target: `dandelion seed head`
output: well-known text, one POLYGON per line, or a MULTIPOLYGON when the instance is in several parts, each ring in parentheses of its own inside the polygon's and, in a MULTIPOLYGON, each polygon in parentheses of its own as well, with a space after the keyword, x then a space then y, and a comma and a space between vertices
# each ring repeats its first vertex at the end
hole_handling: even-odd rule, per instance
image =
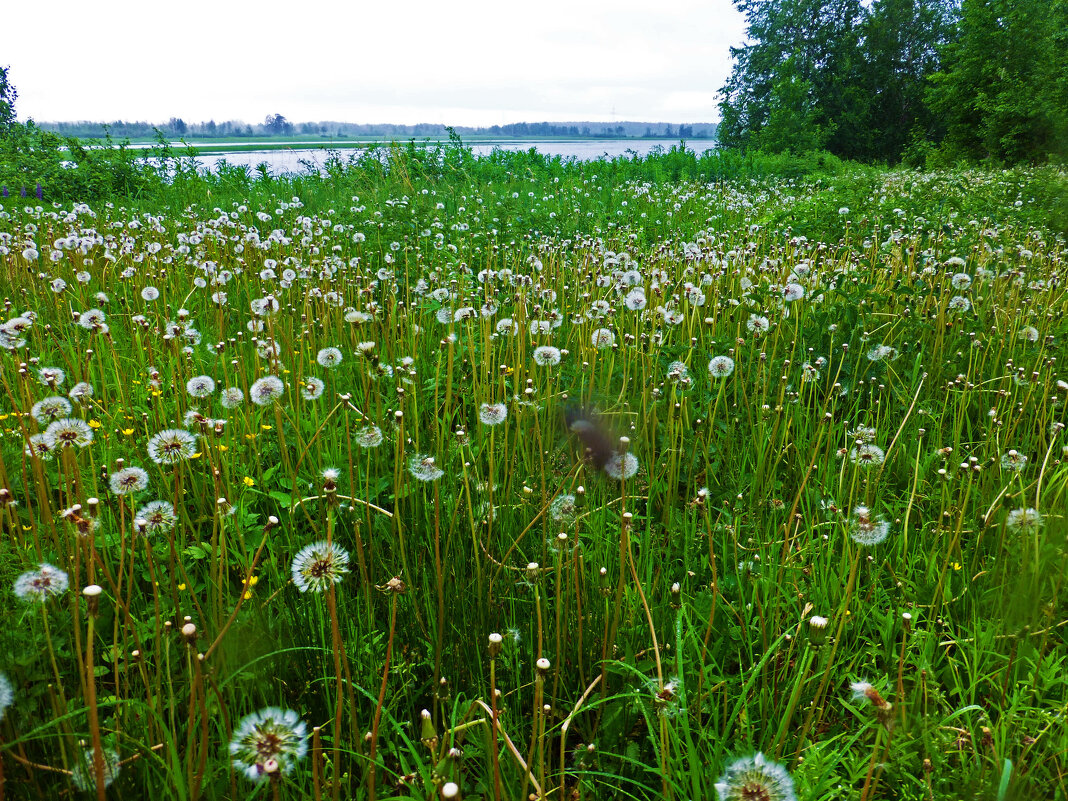
POLYGON ((71 403, 65 398, 61 396, 52 396, 35 403, 31 409, 31 415, 36 419, 39 424, 44 425, 57 419, 65 417, 71 413, 72 409, 71 403))
POLYGON ((328 347, 320 350, 317 355, 317 361, 320 366, 329 369, 336 367, 342 363, 343 357, 341 350, 334 347, 328 347))
POLYGON ((762 753, 758 753, 753 756, 736 760, 727 766, 724 774, 714 786, 721 801, 797 801, 793 781, 784 767, 776 763, 766 760, 762 753))
POLYGON ((768 318, 761 315, 751 314, 747 322, 747 330, 751 333, 757 336, 761 336, 770 330, 770 323, 768 318))
POLYGON ((202 375, 193 378, 188 381, 186 385, 187 393, 192 397, 200 399, 210 396, 215 390, 216 385, 214 380, 210 376, 202 375))
POLYGON ((1028 457, 1012 448, 1002 455, 1000 462, 1002 469, 1017 472, 1023 471, 1028 461, 1028 457))
POLYGON ((61 369, 57 367, 43 367, 38 370, 38 377, 41 383, 50 387, 57 388, 64 383, 66 376, 65 372, 61 369))
POLYGON ((1040 529, 1044 523, 1044 519, 1040 512, 1033 508, 1019 508, 1009 512, 1006 519, 1006 525, 1009 530, 1016 531, 1026 534, 1033 533, 1040 529))
POLYGON ((1040 337, 1039 331, 1034 326, 1026 326, 1019 331, 1019 338, 1031 343, 1034 343, 1038 341, 1040 337))
POLYGON ((595 348, 602 349, 610 348, 614 345, 616 340, 614 334, 610 329, 604 328, 599 328, 594 331, 591 338, 592 344, 595 348))
POLYGON ((269 707, 244 717, 235 730, 229 745, 229 750, 234 768, 241 771, 252 781, 261 782, 268 777, 268 762, 275 772, 284 775, 291 771, 297 762, 305 756, 308 748, 306 726, 295 711, 269 707))
POLYGON ((267 375, 254 382, 250 388, 249 395, 253 403, 260 406, 267 406, 279 399, 283 393, 285 388, 283 382, 277 376, 271 375, 267 375))
POLYGON ((166 532, 173 528, 177 521, 177 516, 173 505, 168 501, 156 500, 142 506, 138 511, 138 518, 144 521, 146 533, 166 532))
POLYGON ((850 525, 850 537, 860 545, 873 546, 882 542, 887 538, 889 531, 889 523, 874 517, 867 506, 857 506, 854 510, 850 525))
POLYGON ((300 592, 323 592, 333 584, 340 583, 349 571, 348 566, 350 556, 347 551, 336 544, 323 541, 304 546, 294 557, 291 568, 292 579, 300 592))
POLYGON ((242 405, 245 399, 244 392, 240 387, 228 387, 221 392, 220 399, 221 406, 226 409, 233 409, 242 405))
POLYGON ((532 357, 535 363, 540 366, 554 366, 560 363, 561 359, 561 351, 557 348, 550 346, 540 346, 533 351, 532 357))
POLYGON ((870 467, 882 464, 885 459, 885 452, 877 446, 871 443, 865 443, 853 448, 850 454, 851 462, 861 467, 870 467))
POLYGON ((408 466, 409 472, 417 479, 424 482, 428 482, 436 480, 444 475, 444 471, 437 467, 434 457, 426 454, 415 454, 409 459, 408 466))
POLYGON ((379 427, 374 425, 369 425, 362 428, 354 434, 354 439, 360 447, 367 448, 375 448, 382 444, 384 439, 383 434, 379 427))
MULTIPOLYGON (((81 760, 74 765, 71 778, 76 788, 83 792, 94 792, 97 787, 97 775, 95 766, 94 749, 88 748, 83 751, 81 760)), ((103 782, 105 787, 111 786, 121 769, 119 756, 116 751, 104 748, 101 753, 103 764, 103 782)))
POLYGON ((158 433, 148 440, 147 447, 148 456, 154 463, 164 465, 172 465, 190 458, 195 451, 196 439, 194 435, 184 429, 169 429, 158 433))
POLYGON ((90 309, 79 315, 77 323, 79 327, 88 330, 95 330, 100 329, 104 325, 106 317, 103 311, 99 309, 90 309))
POLYGON ((31 436, 28 441, 25 450, 27 456, 35 457, 45 461, 53 459, 56 448, 54 440, 44 432, 31 436))
POLYGON ((616 480, 622 480, 629 479, 637 473, 639 466, 638 458, 630 452, 624 453, 615 452, 608 460, 605 464, 604 469, 607 474, 612 478, 616 480))
POLYGON ((68 398, 72 401, 79 402, 85 402, 93 397, 94 391, 92 385, 86 382, 79 382, 72 387, 68 394, 68 398))
POLYGON ((8 677, 5 673, 0 673, 0 721, 2 721, 6 713, 7 709, 11 707, 14 702, 14 689, 12 684, 8 677))
POLYGON ((479 418, 482 423, 488 426, 494 426, 503 422, 507 417, 507 406, 503 403, 484 403, 480 406, 479 413, 479 418))
POLYGON ((94 436, 92 428, 85 421, 78 418, 61 418, 50 423, 44 432, 48 440, 57 449, 72 448, 76 447, 83 448, 92 443, 94 436))
POLYGON ((635 288, 628 292, 624 299, 624 307, 631 311, 639 311, 643 309, 647 306, 647 299, 643 290, 639 288, 635 288))
POLYGON ((148 473, 139 467, 131 466, 122 469, 112 474, 109 478, 109 485, 113 493, 117 495, 127 495, 142 491, 148 487, 149 479, 148 473))
POLYGON ((19 599, 29 603, 44 602, 65 592, 69 586, 69 581, 67 573, 48 563, 42 563, 37 571, 28 571, 21 574, 14 583, 14 593, 19 599))
POLYGON ((714 378, 724 378, 730 376, 733 372, 735 368, 735 363, 733 359, 725 355, 719 355, 711 359, 708 366, 709 374, 714 378))
POLYGON ((316 377, 305 377, 301 383, 301 396, 306 400, 316 400, 321 397, 325 389, 325 381, 316 377))
POLYGON ((561 522, 568 522, 573 521, 577 513, 576 496, 572 494, 563 494, 558 496, 550 503, 549 510, 549 515, 554 521, 561 522))

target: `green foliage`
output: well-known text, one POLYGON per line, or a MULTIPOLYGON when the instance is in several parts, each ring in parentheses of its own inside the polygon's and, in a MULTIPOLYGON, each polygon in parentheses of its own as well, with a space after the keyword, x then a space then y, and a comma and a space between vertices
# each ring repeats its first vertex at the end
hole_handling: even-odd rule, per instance
POLYGON ((958 39, 945 48, 943 69, 933 76, 927 103, 944 121, 946 132, 941 148, 942 160, 989 160, 999 163, 1040 162, 1054 156, 1068 159, 1068 58, 1064 58, 1068 37, 1068 2, 1032 0, 963 0, 958 39))
POLYGON ((131 198, 160 189, 169 179, 170 161, 159 151, 130 149, 125 143, 115 143, 109 137, 101 145, 89 146, 77 139, 61 137, 37 127, 33 121, 11 124, 0 133, 0 186, 5 186, 12 195, 26 190, 31 197, 39 184, 44 200, 66 202, 79 198, 94 201, 116 198, 131 198))
POLYGON ((17 98, 17 93, 14 86, 9 81, 9 67, 0 66, 0 137, 4 131, 15 122, 15 102, 17 98))
POLYGON ((759 148, 774 152, 824 148, 843 158, 937 166, 964 161, 992 160, 998 163, 1034 163, 1068 156, 1068 59, 1063 57, 1068 40, 1068 1, 965 0, 960 6, 952 0, 878 0, 869 6, 847 0, 736 0, 737 7, 746 14, 750 44, 733 50, 735 69, 722 91, 720 141, 728 147, 759 148))

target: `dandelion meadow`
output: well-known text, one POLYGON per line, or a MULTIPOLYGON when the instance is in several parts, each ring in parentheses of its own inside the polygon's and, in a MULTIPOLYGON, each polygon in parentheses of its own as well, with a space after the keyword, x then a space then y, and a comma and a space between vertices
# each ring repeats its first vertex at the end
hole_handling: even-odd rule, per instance
POLYGON ((0 616, 0 796, 13 798, 334 799, 1039 799, 1068 795, 1067 438, 1065 172, 1051 168, 907 172, 802 158, 672 152, 582 163, 517 152, 480 158, 456 146, 373 149, 308 175, 276 178, 174 165, 169 180, 141 198, 84 204, 6 198, 0 211, 0 456, 0 616))

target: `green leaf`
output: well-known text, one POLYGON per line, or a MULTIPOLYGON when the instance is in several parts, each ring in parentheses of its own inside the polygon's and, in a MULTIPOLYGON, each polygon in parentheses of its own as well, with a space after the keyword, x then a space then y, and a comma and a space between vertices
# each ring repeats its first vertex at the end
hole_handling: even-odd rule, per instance
POLYGON ((287 509, 292 506, 292 500, 290 495, 284 492, 277 490, 271 490, 267 494, 287 509))

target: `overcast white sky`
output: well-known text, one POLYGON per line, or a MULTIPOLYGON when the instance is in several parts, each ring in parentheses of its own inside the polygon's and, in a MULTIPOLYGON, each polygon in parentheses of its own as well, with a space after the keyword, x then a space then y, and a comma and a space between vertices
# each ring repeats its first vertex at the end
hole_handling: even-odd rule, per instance
POLYGON ((718 120, 715 95, 730 72, 729 46, 742 43, 745 25, 729 0, 544 0, 520 3, 509 0, 378 0, 374 2, 186 0, 165 4, 156 0, 6 0, 0 30, 0 64, 11 65, 10 78, 20 94, 16 109, 21 120, 165 120, 174 115, 190 121, 238 119, 256 123, 272 112, 294 120, 492 125, 518 121, 619 120, 702 122, 718 120))

